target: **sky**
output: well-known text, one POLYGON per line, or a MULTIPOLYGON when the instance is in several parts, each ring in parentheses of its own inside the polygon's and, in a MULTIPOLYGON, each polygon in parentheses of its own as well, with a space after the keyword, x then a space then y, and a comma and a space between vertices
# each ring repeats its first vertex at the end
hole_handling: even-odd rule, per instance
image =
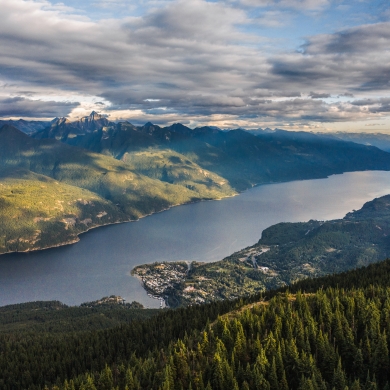
POLYGON ((179 122, 191 127, 213 125, 222 128, 282 128, 290 130, 371 132, 390 132, 390 0, 114 0, 68 0, 61 2, 42 0, 0 0, 1 11, 0 36, 0 119, 46 120, 64 116, 74 121, 94 110, 114 121, 127 120, 134 124, 152 123, 166 125, 179 122))

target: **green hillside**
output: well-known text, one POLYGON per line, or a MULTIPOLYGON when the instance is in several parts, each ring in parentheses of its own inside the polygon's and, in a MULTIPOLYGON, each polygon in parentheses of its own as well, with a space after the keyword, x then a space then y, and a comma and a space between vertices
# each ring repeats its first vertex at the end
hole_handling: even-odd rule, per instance
POLYGON ((39 140, 31 138, 11 126, 3 126, 0 130, 0 182, 1 186, 0 201, 5 205, 0 210, 0 215, 5 222, 0 229, 0 254, 9 251, 39 249, 77 240, 77 234, 92 227, 121 221, 134 220, 154 212, 160 211, 175 205, 206 199, 218 199, 235 193, 228 184, 215 175, 206 173, 202 176, 196 171, 199 167, 191 167, 197 175, 194 179, 172 183, 151 178, 137 173, 131 165, 107 156, 64 144, 58 141, 50 139, 39 140))
POLYGON ((159 263, 140 265, 132 271, 143 279, 145 288, 153 294, 164 297, 171 306, 208 302, 215 300, 232 299, 287 285, 308 277, 317 277, 368 265, 390 256, 390 194, 366 203, 360 210, 349 213, 342 219, 322 222, 318 221, 311 221, 303 223, 279 223, 264 230, 261 239, 254 245, 237 252, 220 261, 211 263, 201 263, 193 262, 189 271, 186 264, 178 263, 159 263))
POLYGON ((174 310, 162 310, 158 316, 136 318, 141 314, 139 310, 106 309, 63 308, 59 302, 41 302, 0 308, 0 328, 6 326, 6 331, 0 334, 0 387, 5 390, 32 389, 68 390, 197 389, 240 389, 299 390, 303 389, 344 390, 388 389, 389 374, 390 294, 390 261, 388 260, 364 268, 325 278, 305 280, 292 286, 290 290, 282 289, 233 301, 229 300, 174 310), (99 327, 97 317, 100 309, 101 321, 122 321, 120 325, 99 330, 72 331, 68 326, 62 332, 56 324, 71 324, 71 317, 77 322, 89 318, 99 327), (35 310, 37 322, 42 319, 47 326, 34 333, 20 332, 23 321, 31 327, 35 310), (125 324, 125 317, 131 322, 125 324))
POLYGON ((94 227, 127 219, 126 215, 115 205, 98 195, 88 190, 65 184, 42 175, 35 174, 28 171, 12 171, 12 178, 7 175, 0 176, 0 217, 1 221, 0 228, 0 253, 41 249, 78 241, 78 234, 94 227))
POLYGON ((217 198, 222 192, 227 196, 235 194, 227 180, 216 174, 201 167, 187 158, 183 155, 171 150, 148 149, 141 151, 123 154, 122 160, 128 164, 133 170, 143 175, 166 182, 183 186, 194 191, 204 194, 209 194, 209 198, 217 198))
MULTIPOLYGON (((89 150, 111 156, 128 164, 133 171, 151 178, 174 184, 180 185, 200 193, 205 197, 209 196, 212 199, 221 197, 221 192, 225 196, 230 196, 236 193, 231 187, 228 181, 204 167, 212 154, 212 161, 221 160, 221 153, 215 150, 211 146, 207 147, 207 153, 202 153, 199 157, 190 153, 185 156, 169 148, 171 136, 182 138, 180 134, 165 131, 157 126, 155 132, 150 133, 150 125, 140 130, 126 121, 116 124, 112 124, 97 131, 87 132, 80 136, 62 138, 63 141, 71 145, 82 147, 89 150), (201 162, 199 166, 194 160, 201 162)), ((57 138, 58 131, 52 128, 50 133, 41 132, 36 135, 42 138, 57 138)), ((205 145, 192 138, 185 150, 191 149, 198 144, 205 145)))

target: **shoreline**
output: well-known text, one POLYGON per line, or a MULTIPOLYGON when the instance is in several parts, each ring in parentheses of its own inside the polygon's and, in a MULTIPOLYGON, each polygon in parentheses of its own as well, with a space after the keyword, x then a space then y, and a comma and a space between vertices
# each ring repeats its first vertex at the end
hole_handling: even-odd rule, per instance
MULTIPOLYGON (((163 209, 156 211, 143 215, 136 219, 132 219, 120 221, 111 222, 93 226, 88 228, 84 231, 77 234, 75 239, 61 243, 41 248, 31 249, 27 250, 2 252, 0 256, 8 254, 27 254, 33 252, 42 251, 59 247, 75 244, 81 240, 80 236, 93 230, 102 227, 109 226, 117 224, 122 224, 126 223, 137 222, 141 219, 150 216, 167 211, 174 207, 183 206, 202 202, 211 201, 219 201, 224 199, 233 197, 237 196, 246 191, 256 186, 257 184, 242 191, 232 195, 228 195, 221 198, 211 199, 200 199, 196 201, 192 201, 183 203, 177 203, 163 209)), ((270 184, 275 184, 273 183, 267 183, 270 184)))
POLYGON ((132 220, 132 219, 120 221, 111 222, 87 228, 86 230, 77 234, 75 239, 52 245, 42 248, 31 249, 22 251, 11 251, 0 253, 0 256, 10 254, 29 254, 29 253, 47 250, 69 245, 77 244, 81 239, 81 235, 89 232, 97 228, 118 224, 126 223, 137 222, 141 219, 159 213, 170 210, 171 208, 179 206, 183 206, 201 202, 212 201, 219 201, 237 196, 253 188, 264 185, 268 185, 286 183, 298 181, 315 180, 319 180, 326 179, 334 175, 341 175, 347 173, 360 172, 379 171, 388 172, 390 171, 378 170, 366 170, 362 171, 347 171, 339 173, 335 173, 324 176, 302 179, 285 180, 275 181, 270 181, 261 183, 257 183, 241 191, 237 191, 237 193, 232 195, 228 195, 221 198, 211 199, 200 199, 196 201, 192 201, 183 203, 174 204, 170 206, 163 209, 146 214, 141 216, 137 219, 132 220))
POLYGON ((129 275, 137 279, 141 285, 144 290, 150 298, 158 300, 162 300, 164 301, 166 306, 168 307, 167 303, 164 297, 162 296, 157 295, 153 295, 153 294, 152 290, 148 289, 148 288, 145 284, 141 276, 137 274, 132 274, 135 267, 130 271, 129 275))

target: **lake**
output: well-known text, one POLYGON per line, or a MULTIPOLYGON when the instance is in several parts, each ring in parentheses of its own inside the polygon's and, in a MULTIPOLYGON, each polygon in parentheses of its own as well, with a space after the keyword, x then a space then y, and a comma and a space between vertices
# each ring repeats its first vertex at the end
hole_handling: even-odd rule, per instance
POLYGON ((101 227, 81 235, 81 241, 76 244, 37 252, 0 255, 0 306, 10 304, 38 300, 58 300, 71 306, 113 294, 122 296, 128 301, 136 300, 148 307, 158 307, 159 301, 148 297, 138 280, 130 275, 131 268, 139 264, 161 261, 194 260, 210 262, 218 260, 256 242, 265 228, 276 223, 342 218, 347 212, 360 208, 366 201, 390 193, 390 172, 376 171, 364 171, 331 176, 326 179, 321 179, 264 185, 253 188, 237 196, 219 201, 209 201, 175 207, 169 210, 146 217, 136 222, 101 227))

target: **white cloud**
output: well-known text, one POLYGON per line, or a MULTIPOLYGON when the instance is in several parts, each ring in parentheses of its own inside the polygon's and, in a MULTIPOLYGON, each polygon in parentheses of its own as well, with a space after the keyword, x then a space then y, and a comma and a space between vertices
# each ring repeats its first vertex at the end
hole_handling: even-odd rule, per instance
MULTIPOLYGON (((202 0, 182 0, 165 2, 163 7, 152 7, 144 16, 94 21, 75 15, 73 9, 60 5, 52 6, 45 1, 2 0, 2 22, 0 26, 0 90, 3 95, 43 101, 58 101, 57 111, 77 117, 96 107, 113 118, 159 121, 186 120, 192 123, 245 123, 249 126, 262 122, 293 121, 297 123, 338 122, 388 116, 387 105, 380 100, 376 105, 357 105, 348 101, 353 94, 357 99, 382 96, 389 92, 390 57, 390 24, 384 23, 362 26, 332 34, 309 37, 301 52, 282 53, 276 56, 266 50, 270 42, 244 28, 256 22, 234 4, 209 2, 202 0), (77 108, 60 102, 82 102, 77 108), (322 101, 330 96, 335 96, 334 101, 322 101)), ((283 1, 256 2, 260 5, 276 5, 275 16, 281 7, 315 10, 328 5, 328 1, 283 1)))

